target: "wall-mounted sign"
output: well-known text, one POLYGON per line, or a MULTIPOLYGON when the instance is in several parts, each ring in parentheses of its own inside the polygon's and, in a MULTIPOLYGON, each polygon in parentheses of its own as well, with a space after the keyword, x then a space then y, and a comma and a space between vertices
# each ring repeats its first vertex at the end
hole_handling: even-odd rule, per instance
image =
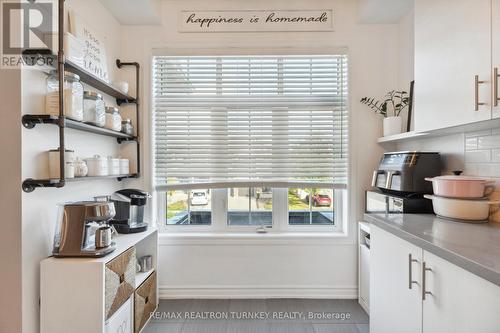
POLYGON ((226 10, 202 11, 191 11, 183 10, 178 13, 178 30, 181 32, 296 32, 303 31, 307 32, 326 31, 333 31, 333 9, 327 9, 325 10, 253 10, 239 11, 226 10))
POLYGON ((79 16, 74 12, 70 10, 69 28, 70 32, 84 44, 84 69, 101 79, 109 83, 110 78, 109 77, 106 53, 106 37, 89 25, 79 16))

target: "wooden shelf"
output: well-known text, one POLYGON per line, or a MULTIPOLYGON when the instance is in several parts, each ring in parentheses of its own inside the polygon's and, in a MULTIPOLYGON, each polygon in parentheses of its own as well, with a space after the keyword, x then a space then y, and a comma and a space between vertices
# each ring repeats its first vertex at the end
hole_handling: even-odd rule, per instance
POLYGON ((412 132, 407 132, 378 138, 377 142, 380 143, 401 142, 401 141, 410 140, 428 135, 428 133, 419 132, 411 131, 412 132))
MULTIPOLYGON (((23 190, 29 193, 33 191, 37 187, 60 187, 60 179, 36 179, 28 178, 23 181, 22 186, 23 190)), ((83 181, 100 180, 112 179, 116 179, 120 181, 124 179, 134 178, 138 178, 140 174, 127 174, 125 175, 96 176, 95 177, 91 176, 84 177, 66 178, 65 181, 67 183, 83 181)))
MULTIPOLYGON (((117 138, 120 143, 124 141, 137 141, 137 137, 120 132, 115 131, 105 128, 73 120, 68 118, 64 118, 65 123, 65 127, 96 134, 101 135, 113 137, 117 138)), ((60 120, 59 116, 49 115, 23 115, 22 120, 23 126, 29 129, 33 128, 38 124, 51 124, 58 125, 60 120)))
MULTIPOLYGON (((90 180, 95 180, 116 179, 120 180, 130 178, 137 178, 137 174, 122 174, 120 175, 97 176, 88 176, 82 177, 66 178, 65 181, 68 182, 76 182, 90 180)), ((59 179, 54 179, 55 182, 59 179)))
MULTIPOLYGON (((71 61, 66 59, 64 65, 66 71, 76 74, 80 77, 81 82, 85 83, 102 92, 112 97, 116 98, 118 105, 125 103, 135 103, 137 102, 136 98, 124 93, 117 88, 103 80, 88 72, 71 61)), ((23 51, 23 55, 31 57, 31 59, 36 59, 36 57, 42 58, 46 58, 51 55, 49 50, 43 49, 27 49, 23 51)), ((57 65, 57 59, 54 55, 54 60, 51 64, 53 65, 43 67, 43 71, 55 70, 57 65)))
POLYGON ((116 98, 118 106, 124 103, 136 103, 136 98, 130 96, 117 89, 117 88, 95 76, 68 60, 65 60, 65 70, 71 72, 80 76, 80 80, 85 83, 95 88, 112 97, 116 98))

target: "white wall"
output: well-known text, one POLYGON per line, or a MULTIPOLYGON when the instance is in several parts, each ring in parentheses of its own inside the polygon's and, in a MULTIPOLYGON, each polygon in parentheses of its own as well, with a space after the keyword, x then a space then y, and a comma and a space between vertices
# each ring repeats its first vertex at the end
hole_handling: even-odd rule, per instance
MULTIPOLYGON (((119 183, 115 180, 104 180, 100 181, 69 183, 63 188, 59 189, 50 188, 44 189, 37 189, 31 193, 22 193, 22 284, 23 290, 22 301, 23 333, 34 333, 39 331, 39 265, 40 261, 51 254, 53 237, 58 203, 70 201, 91 199, 96 195, 109 194, 118 189, 127 185, 126 181, 119 183)), ((56 126, 48 125, 39 125, 34 129, 22 129, 22 178, 48 178, 48 163, 46 151, 58 147, 58 132, 56 126)), ((71 7, 88 23, 107 37, 107 50, 110 61, 109 66, 112 75, 117 77, 118 73, 112 61, 118 56, 120 47, 119 42, 120 26, 97 0, 67 0, 66 5, 71 7)), ((88 134, 66 128, 66 147, 75 150, 76 155, 83 157, 88 157, 98 154, 106 156, 118 154, 118 146, 115 139, 88 134)), ((44 114, 45 75, 40 72, 26 69, 22 71, 22 114, 44 114)), ((20 180, 15 188, 17 194, 21 195, 20 180)), ((18 114, 16 128, 20 129, 20 114, 18 114)), ((18 168, 12 168, 11 172, 16 172, 18 168)), ((111 103, 111 99, 106 100, 111 103)))
MULTIPOLYGON (((346 239, 315 240, 283 238, 279 241, 270 241, 264 235, 243 240, 222 238, 213 240, 193 237, 185 238, 165 235, 160 242, 160 267, 159 281, 161 297, 216 296, 244 297, 273 296, 356 297, 356 252, 354 224, 361 216, 364 208, 364 189, 368 188, 372 169, 376 166, 382 152, 375 139, 381 135, 381 118, 357 102, 364 96, 383 96, 388 90, 398 88, 398 25, 361 25, 357 23, 356 1, 347 0, 319 0, 314 3, 315 8, 333 8, 335 12, 335 27, 333 32, 301 33, 224 33, 205 34, 177 32, 177 12, 182 9, 190 10, 195 9, 310 9, 311 3, 305 0, 237 1, 194 1, 164 1, 162 25, 157 27, 136 26, 124 27, 122 38, 125 58, 140 62, 143 68, 144 78, 142 89, 143 110, 149 114, 151 49, 162 49, 166 51, 211 49, 215 53, 231 52, 243 48, 264 52, 277 48, 288 49, 292 54, 294 48, 308 49, 313 53, 317 50, 345 47, 349 48, 351 117, 351 165, 349 235, 346 239)), ((150 173, 144 180, 150 182, 150 173)), ((150 144, 143 139, 147 148, 150 144)))

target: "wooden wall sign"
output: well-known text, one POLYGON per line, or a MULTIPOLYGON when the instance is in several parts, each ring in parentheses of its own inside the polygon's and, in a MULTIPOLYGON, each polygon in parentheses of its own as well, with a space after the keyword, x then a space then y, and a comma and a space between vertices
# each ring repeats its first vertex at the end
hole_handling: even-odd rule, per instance
POLYGON ((178 12, 178 28, 179 32, 298 32, 302 31, 306 32, 333 31, 333 9, 326 9, 324 10, 245 10, 247 11, 235 10, 192 11, 184 10, 178 12))

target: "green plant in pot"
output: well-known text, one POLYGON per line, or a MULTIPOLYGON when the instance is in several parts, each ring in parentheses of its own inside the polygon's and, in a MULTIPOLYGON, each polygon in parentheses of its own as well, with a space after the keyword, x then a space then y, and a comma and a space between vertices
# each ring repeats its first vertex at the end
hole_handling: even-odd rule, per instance
POLYGON ((371 108, 374 112, 384 116, 383 125, 383 135, 386 136, 402 133, 402 119, 401 114, 408 106, 410 101, 408 93, 405 91, 398 91, 392 90, 386 94, 383 100, 376 100, 373 98, 365 97, 360 100, 361 103, 366 105, 371 108))

